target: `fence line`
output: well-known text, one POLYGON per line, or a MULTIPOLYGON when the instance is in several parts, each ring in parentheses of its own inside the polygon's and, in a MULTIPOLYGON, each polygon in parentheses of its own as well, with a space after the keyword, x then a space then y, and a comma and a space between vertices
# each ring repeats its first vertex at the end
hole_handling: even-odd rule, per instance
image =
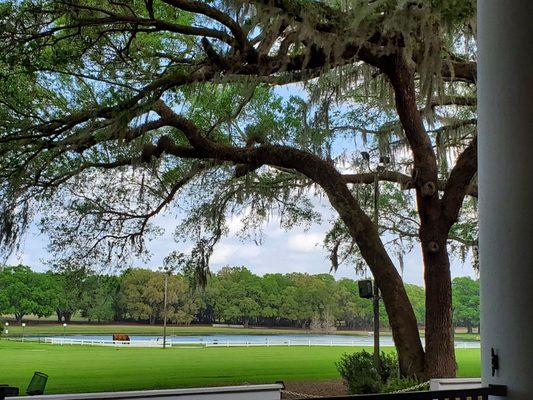
MULTIPOLYGON (((218 340, 202 341, 180 341, 167 339, 166 344, 169 347, 181 347, 185 346, 202 347, 259 347, 282 346, 286 347, 299 346, 305 346, 309 347, 318 346, 341 347, 360 346, 371 346, 371 343, 362 343, 357 340, 323 340, 318 339, 314 340, 308 339, 278 339, 266 339, 265 342, 239 341, 218 340)), ((138 340, 124 341, 102 340, 47 337, 43 339, 44 343, 59 345, 74 345, 97 346, 112 346, 119 347, 123 346, 134 347, 163 347, 163 340, 138 340)), ((470 344, 464 342, 455 344, 455 348, 479 348, 479 343, 473 342, 470 344)), ((393 347, 392 343, 388 345, 385 344, 380 347, 393 347)))
MULTIPOLYGON (((175 346, 217 347, 259 347, 282 346, 290 347, 295 346, 361 346, 360 342, 353 340, 339 341, 329 340, 275 340, 269 339, 264 342, 240 341, 215 340, 207 341, 178 341, 168 339, 165 344, 170 347, 175 346)), ((60 345, 76 345, 99 346, 119 346, 142 347, 162 347, 163 343, 162 340, 138 340, 124 341, 102 340, 47 337, 41 340, 45 343, 60 345)))

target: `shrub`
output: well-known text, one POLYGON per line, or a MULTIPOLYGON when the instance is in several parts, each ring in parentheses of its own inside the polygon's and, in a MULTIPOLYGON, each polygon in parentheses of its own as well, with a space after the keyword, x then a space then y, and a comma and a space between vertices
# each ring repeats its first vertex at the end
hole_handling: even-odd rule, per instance
POLYGON ((366 393, 374 393, 379 391, 382 385, 380 376, 373 363, 373 356, 364 350, 361 352, 350 354, 343 354, 340 360, 336 365, 340 374, 348 388, 349 394, 366 393))
MULTIPOLYGON (((414 378, 399 377, 395 377, 390 379, 382 389, 383 392, 386 393, 396 392, 400 390, 412 387, 417 385, 422 382, 414 378)), ((423 388, 420 388, 416 391, 423 390, 423 388)))
POLYGON ((348 388, 349 393, 353 394, 366 393, 374 393, 381 392, 388 381, 393 378, 396 378, 399 374, 397 358, 395 354, 390 354, 380 353, 380 371, 377 371, 374 365, 373 355, 363 350, 363 351, 351 354, 344 354, 336 365, 340 374, 348 388))
POLYGON ((390 379, 394 379, 400 377, 399 368, 399 364, 398 359, 396 353, 388 353, 388 354, 381 352, 380 357, 380 371, 379 371, 382 383, 387 383, 390 379))

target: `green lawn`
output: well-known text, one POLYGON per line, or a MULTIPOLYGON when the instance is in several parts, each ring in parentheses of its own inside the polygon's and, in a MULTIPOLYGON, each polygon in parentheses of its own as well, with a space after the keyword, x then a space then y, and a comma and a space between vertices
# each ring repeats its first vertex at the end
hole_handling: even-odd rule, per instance
POLYGON ((477 333, 458 333, 456 332, 454 336, 456 340, 473 341, 479 341, 480 339, 480 335, 477 333))
MULTIPOLYGON (((24 389, 34 371, 42 371, 50 375, 46 393, 108 391, 233 384, 302 380, 334 379, 339 377, 334 365, 342 353, 356 351, 362 348, 336 347, 283 347, 231 348, 172 348, 167 350, 150 348, 122 348, 67 346, 14 342, 2 340, 0 344, 0 383, 7 383, 24 389)), ((460 376, 480 376, 479 358, 479 349, 462 349, 457 352, 460 376)))

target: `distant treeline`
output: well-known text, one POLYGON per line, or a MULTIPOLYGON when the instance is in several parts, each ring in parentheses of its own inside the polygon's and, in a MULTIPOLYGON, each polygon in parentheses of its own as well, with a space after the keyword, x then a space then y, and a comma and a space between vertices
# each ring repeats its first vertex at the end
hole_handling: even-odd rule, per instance
MULTIPOLYGON (((327 329, 335 327, 358 328, 368 329, 372 323, 372 302, 358 296, 357 281, 344 278, 336 281, 331 274, 312 275, 299 273, 255 275, 243 267, 226 267, 211 276, 205 288, 194 290, 188 277, 178 274, 169 275, 168 284, 168 302, 167 315, 170 323, 183 324, 199 323, 203 324, 222 323, 264 326, 278 326, 327 329)), ((37 273, 24 266, 0 267, 0 314, 11 314, 18 321, 31 314, 40 317, 48 317, 55 314, 60 322, 69 322, 72 316, 78 313, 89 321, 100 322, 111 322, 130 321, 155 323, 163 321, 164 273, 138 268, 127 269, 120 275, 97 275, 86 270, 74 268, 60 272, 37 273)), ((454 283, 454 320, 457 325, 471 327, 479 324, 479 283, 469 278, 455 278, 454 283)), ((425 316, 424 289, 416 285, 406 284, 407 293, 412 303, 418 323, 422 326, 425 316)), ((381 322, 385 327, 388 323, 385 311, 382 305, 381 322)))

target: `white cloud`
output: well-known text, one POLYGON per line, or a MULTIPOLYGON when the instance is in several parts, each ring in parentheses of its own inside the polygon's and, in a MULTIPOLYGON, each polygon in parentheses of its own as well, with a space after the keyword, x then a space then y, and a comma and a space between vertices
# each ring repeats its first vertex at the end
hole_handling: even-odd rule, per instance
POLYGON ((240 232, 244 226, 244 224, 239 216, 234 215, 229 219, 227 223, 230 235, 231 234, 236 234, 240 232))
POLYGON ((33 260, 32 259, 27 253, 17 253, 10 255, 10 256, 7 260, 7 265, 15 264, 30 265, 33 260))
POLYGON ((254 261, 261 253, 261 248, 257 246, 249 244, 227 243, 224 242, 217 245, 214 250, 210 260, 211 264, 216 265, 224 265, 228 264, 233 265, 253 265, 254 261))
POLYGON ((216 246, 212 255, 209 262, 216 264, 222 264, 230 262, 232 256, 237 252, 238 246, 230 244, 225 244, 223 243, 216 246))
POLYGON ((318 233, 300 233, 298 234, 293 234, 289 236, 287 243, 288 248, 294 251, 306 253, 310 252, 314 252, 322 249, 321 245, 325 235, 318 233))

